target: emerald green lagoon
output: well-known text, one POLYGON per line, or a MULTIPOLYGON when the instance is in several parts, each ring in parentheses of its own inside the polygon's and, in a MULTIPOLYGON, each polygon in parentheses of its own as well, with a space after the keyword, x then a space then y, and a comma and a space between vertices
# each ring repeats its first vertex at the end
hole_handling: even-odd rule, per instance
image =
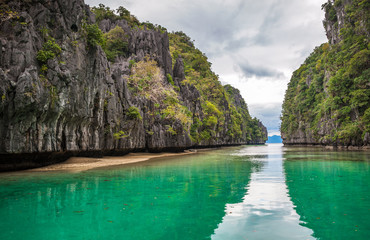
POLYGON ((126 240, 177 239, 195 240, 200 239, 247 240, 268 239, 307 239, 334 240, 346 239, 366 240, 370 238, 370 151, 339 151, 314 148, 284 147, 280 144, 271 144, 263 146, 249 146, 226 148, 202 152, 195 154, 104 169, 97 169, 78 173, 58 172, 30 172, 0 173, 0 240, 29 239, 33 240, 86 239, 122 239, 126 240))

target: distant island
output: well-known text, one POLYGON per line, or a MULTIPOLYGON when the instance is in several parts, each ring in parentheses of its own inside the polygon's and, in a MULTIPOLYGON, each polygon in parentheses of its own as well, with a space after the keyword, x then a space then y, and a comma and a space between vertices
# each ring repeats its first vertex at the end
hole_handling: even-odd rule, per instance
POLYGON ((282 139, 280 135, 274 135, 272 136, 268 136, 268 139, 266 143, 282 143, 282 139))

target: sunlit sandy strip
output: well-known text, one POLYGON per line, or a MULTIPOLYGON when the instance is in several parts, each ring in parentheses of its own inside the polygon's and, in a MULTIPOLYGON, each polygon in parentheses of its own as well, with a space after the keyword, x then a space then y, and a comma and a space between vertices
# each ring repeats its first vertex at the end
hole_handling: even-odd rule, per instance
POLYGON ((112 156, 100 158, 73 157, 62 163, 54 164, 49 166, 27 170, 32 172, 47 171, 65 171, 78 172, 90 170, 96 168, 113 166, 120 165, 135 163, 140 162, 147 161, 154 158, 160 158, 177 156, 188 155, 194 153, 196 153, 192 151, 188 151, 180 153, 132 153, 122 156, 116 156, 112 157, 112 156))

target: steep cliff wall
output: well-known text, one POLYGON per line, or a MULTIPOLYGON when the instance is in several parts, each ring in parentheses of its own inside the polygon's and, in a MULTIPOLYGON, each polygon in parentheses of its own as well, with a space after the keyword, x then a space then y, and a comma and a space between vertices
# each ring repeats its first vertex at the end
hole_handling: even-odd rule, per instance
POLYGON ((240 125, 241 131, 245 131, 245 129, 248 129, 248 134, 247 138, 253 143, 258 144, 266 142, 268 134, 267 129, 256 117, 252 119, 248 111, 248 107, 240 93, 239 89, 236 89, 229 85, 225 85, 224 87, 226 91, 228 97, 230 101, 235 107, 235 111, 241 115, 241 122, 238 126, 240 125))
POLYGON ((369 146, 370 142, 370 63, 369 39, 370 33, 370 6, 369 1, 359 0, 338 0, 329 1, 322 6, 325 11, 325 18, 323 22, 329 42, 317 47, 293 75, 287 89, 283 106, 281 130, 284 144, 304 144, 342 146, 369 146))
MULTIPOLYGON (((40 166, 64 160, 71 155, 98 156, 105 154, 122 154, 131 151, 147 151, 181 150, 191 147, 259 143, 264 143, 267 134, 263 125, 256 120, 252 121, 249 114, 243 116, 247 127, 236 132, 229 127, 242 120, 229 113, 231 108, 247 109, 244 101, 229 102, 224 89, 220 92, 222 101, 217 103, 201 94, 195 85, 184 81, 186 77, 182 57, 173 59, 170 52, 168 33, 159 28, 151 29, 126 12, 121 17, 117 16, 106 18, 92 13, 90 8, 81 0, 66 1, 58 0, 49 0, 37 1, 27 1, 6 1, 1 5, 0 20, 0 169, 16 169, 40 166)), ((214 84, 219 84, 218 79, 213 79, 214 84)), ((240 94, 234 99, 241 99, 240 94)))

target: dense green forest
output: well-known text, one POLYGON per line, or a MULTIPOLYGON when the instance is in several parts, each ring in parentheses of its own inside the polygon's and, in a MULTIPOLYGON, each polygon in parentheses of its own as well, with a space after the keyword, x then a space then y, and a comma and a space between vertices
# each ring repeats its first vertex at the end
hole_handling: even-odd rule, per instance
POLYGON ((342 145, 346 146, 353 145, 360 146, 369 144, 370 120, 370 45, 369 41, 370 17, 370 2, 365 0, 357 0, 347 1, 337 0, 328 2, 322 5, 325 15, 324 25, 329 41, 316 48, 300 67, 294 72, 287 89, 283 105, 281 131, 285 143, 318 144, 342 145))

